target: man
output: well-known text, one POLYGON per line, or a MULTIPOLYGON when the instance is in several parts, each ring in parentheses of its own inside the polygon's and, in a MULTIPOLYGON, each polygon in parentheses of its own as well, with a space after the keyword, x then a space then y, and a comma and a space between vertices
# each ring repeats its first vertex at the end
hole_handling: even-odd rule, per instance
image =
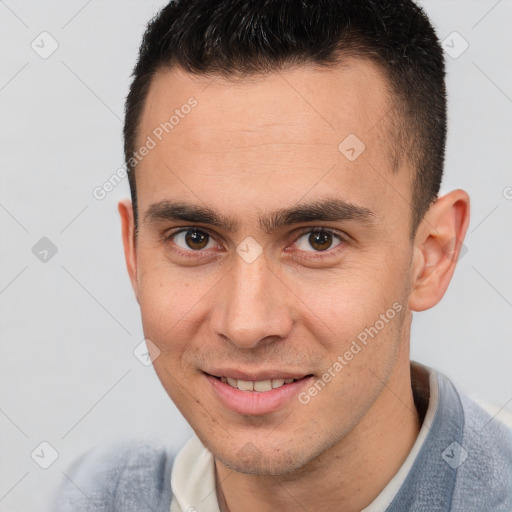
POLYGON ((459 392, 443 374, 409 361, 411 312, 427 310, 441 301, 451 279, 469 222, 469 195, 458 189, 438 198, 443 169, 446 128, 446 97, 442 49, 426 16, 411 0, 179 0, 166 6, 147 27, 126 106, 125 151, 133 200, 119 203, 127 268, 141 312, 145 336, 158 378, 196 434, 178 454, 146 445, 94 450, 76 464, 60 494, 58 510, 169 510, 173 512, 360 511, 477 511, 508 512, 512 511, 512 433, 459 392))

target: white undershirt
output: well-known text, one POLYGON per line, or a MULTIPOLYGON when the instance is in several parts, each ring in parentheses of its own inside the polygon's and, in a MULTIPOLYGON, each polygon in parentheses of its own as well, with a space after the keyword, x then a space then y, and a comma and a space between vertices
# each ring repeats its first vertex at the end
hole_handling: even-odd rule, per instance
MULTIPOLYGON (((173 495, 170 512, 220 512, 215 487, 215 473, 213 456, 203 445, 195 434, 179 452, 174 462, 171 475, 171 483, 173 495)), ((428 408, 418 436, 408 456, 396 474, 374 501, 361 512, 385 512, 403 484, 429 432, 438 404, 438 395, 439 391, 436 371, 428 368, 429 373, 430 395, 428 408)))

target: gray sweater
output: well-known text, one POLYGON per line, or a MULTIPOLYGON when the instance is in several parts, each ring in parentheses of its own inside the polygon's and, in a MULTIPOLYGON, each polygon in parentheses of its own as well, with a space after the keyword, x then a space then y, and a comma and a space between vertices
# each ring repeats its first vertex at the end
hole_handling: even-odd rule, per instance
MULTIPOLYGON (((491 416, 471 400, 459 394, 451 382, 441 374, 437 374, 439 388, 438 403, 429 432, 402 486, 385 512, 512 512, 512 431, 491 416)), ((132 442, 97 447, 79 458, 67 473, 67 477, 59 490, 52 510, 57 512, 169 512, 172 495, 170 482, 172 466, 175 455, 170 448, 156 443, 132 442)))

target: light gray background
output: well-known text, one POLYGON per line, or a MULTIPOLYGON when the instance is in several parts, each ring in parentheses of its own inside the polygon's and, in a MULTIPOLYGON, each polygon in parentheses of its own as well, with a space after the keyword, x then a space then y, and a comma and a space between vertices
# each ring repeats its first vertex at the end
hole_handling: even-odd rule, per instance
MULTIPOLYGON (((124 266, 116 202, 129 194, 126 180, 100 202, 91 191, 110 177, 123 163, 121 130, 124 99, 144 26, 164 1, 42 1, 0 0, 1 65, 0 70, 0 139, 1 157, 0 218, 1 232, 0 291, 1 325, 0 392, 0 511, 40 511, 71 461, 90 446, 122 436, 159 435, 179 445, 191 432, 161 387, 151 367, 144 367, 131 352, 143 339, 138 310, 124 266), (29 455, 45 440, 59 452, 59 458, 45 471, 29 455), (40 57, 30 46, 43 30, 49 32, 60 46, 47 60, 40 57), (31 250, 42 237, 48 237, 59 251, 44 264, 31 250)), ((460 186, 472 196, 472 219, 466 242, 467 251, 441 304, 428 312, 415 315, 412 339, 412 357, 445 372, 466 392, 512 411, 512 272, 512 186, 511 159, 512 113, 511 23, 512 1, 426 0, 422 2, 443 38, 457 54, 463 47, 456 30, 470 45, 457 59, 447 56, 450 124, 444 192, 460 186)))

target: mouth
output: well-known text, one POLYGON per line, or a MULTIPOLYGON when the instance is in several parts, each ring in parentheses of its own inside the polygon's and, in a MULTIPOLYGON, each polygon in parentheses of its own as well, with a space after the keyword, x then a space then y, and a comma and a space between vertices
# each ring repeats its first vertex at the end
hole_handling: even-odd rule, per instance
POLYGON ((291 384, 307 377, 312 375, 307 375, 303 377, 295 378, 276 378, 260 380, 248 380, 240 379, 224 376, 219 377, 214 375, 210 375, 233 388, 243 391, 256 392, 266 392, 280 388, 285 385, 291 384))
POLYGON ((299 392, 314 380, 313 374, 301 375, 297 374, 293 376, 289 374, 280 375, 275 372, 264 375, 249 375, 234 371, 225 372, 219 371, 217 376, 203 371, 205 377, 209 383, 215 397, 222 406, 238 414, 245 415, 262 415, 271 413, 292 405, 299 392))

